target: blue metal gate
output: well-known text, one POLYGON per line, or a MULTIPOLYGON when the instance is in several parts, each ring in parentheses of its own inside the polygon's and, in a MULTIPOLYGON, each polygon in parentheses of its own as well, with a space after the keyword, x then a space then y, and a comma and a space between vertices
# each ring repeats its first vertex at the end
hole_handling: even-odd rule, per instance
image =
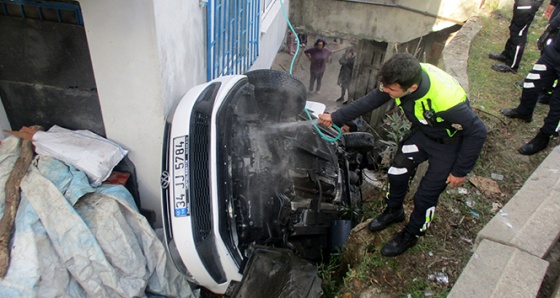
POLYGON ((208 65, 207 77, 208 81, 223 75, 236 74, 241 74, 247 71, 253 64, 258 57, 260 24, 260 0, 209 0, 206 2, 207 8, 207 49, 208 65))

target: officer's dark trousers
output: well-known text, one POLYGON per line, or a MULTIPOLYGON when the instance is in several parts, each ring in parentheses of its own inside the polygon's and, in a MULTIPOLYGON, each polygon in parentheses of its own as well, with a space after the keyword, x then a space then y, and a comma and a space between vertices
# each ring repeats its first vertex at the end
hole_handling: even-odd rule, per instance
POLYGON ((509 28, 510 36, 506 43, 506 44, 502 53, 507 59, 506 64, 511 68, 517 70, 524 51, 525 46, 527 42, 527 38, 529 27, 543 1, 543 0, 534 1, 532 0, 516 0, 514 3, 513 16, 509 28))
POLYGON ((420 132, 416 132, 409 138, 405 140, 397 153, 392 165, 388 171, 389 183, 389 192, 387 198, 387 203, 389 207, 396 208, 401 207, 408 189, 410 180, 415 173, 417 166, 424 161, 429 160, 429 165, 428 170, 422 179, 414 196, 414 208, 406 228, 410 232, 416 235, 423 235, 428 227, 433 217, 439 196, 446 188, 446 181, 450 173, 455 161, 459 144, 441 144, 429 139, 420 132))
MULTIPOLYGON (((520 114, 527 115, 532 114, 536 105, 539 94, 544 87, 549 87, 553 85, 555 80, 560 77, 560 54, 552 48, 552 45, 546 47, 544 53, 533 66, 531 70, 527 75, 523 83, 523 89, 520 103, 517 108, 520 114)), ((550 98, 550 109, 548 114, 544 120, 544 124, 540 131, 550 135, 557 135, 557 130, 560 119, 560 89, 556 86, 550 98)))

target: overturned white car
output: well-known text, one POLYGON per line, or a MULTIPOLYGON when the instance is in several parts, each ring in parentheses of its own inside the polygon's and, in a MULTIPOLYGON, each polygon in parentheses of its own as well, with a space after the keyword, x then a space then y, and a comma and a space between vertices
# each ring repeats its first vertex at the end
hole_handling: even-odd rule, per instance
POLYGON ((164 138, 162 186, 163 216, 167 247, 177 267, 195 283, 217 293, 235 292, 247 271, 246 267, 256 248, 286 248, 304 260, 319 261, 323 253, 333 250, 332 224, 341 219, 356 220, 361 206, 360 184, 364 153, 373 148, 373 137, 367 133, 350 133, 333 142, 325 140, 338 135, 335 130, 312 126, 313 111, 306 111, 306 88, 298 79, 287 73, 273 70, 256 70, 245 74, 222 77, 191 89, 168 117, 164 138))

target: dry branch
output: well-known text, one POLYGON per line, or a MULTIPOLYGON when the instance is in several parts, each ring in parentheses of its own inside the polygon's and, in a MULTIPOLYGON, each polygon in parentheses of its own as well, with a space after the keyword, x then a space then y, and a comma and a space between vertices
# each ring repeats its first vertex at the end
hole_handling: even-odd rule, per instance
MULTIPOLYGON (((29 139, 25 138, 20 140, 21 152, 6 182, 5 189, 5 205, 4 212, 0 221, 0 278, 4 278, 8 270, 10 258, 10 247, 11 237, 15 221, 15 217, 20 201, 20 184, 28 169, 33 158, 33 148, 32 141, 29 139)), ((31 128, 35 130, 43 130, 43 128, 39 126, 32 126, 31 128)))

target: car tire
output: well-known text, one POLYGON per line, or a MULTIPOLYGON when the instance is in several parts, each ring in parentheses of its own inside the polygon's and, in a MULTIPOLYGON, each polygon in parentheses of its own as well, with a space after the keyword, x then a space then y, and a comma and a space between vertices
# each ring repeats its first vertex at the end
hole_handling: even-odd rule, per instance
POLYGON ((266 122, 288 122, 297 120, 297 115, 304 110, 306 101, 306 87, 301 81, 294 76, 286 72, 276 70, 264 69, 250 71, 245 74, 252 85, 254 85, 255 97, 260 113, 265 117, 261 119, 266 122))
POLYGON ((347 150, 362 150, 367 151, 372 150, 375 146, 375 140, 372 134, 365 132, 352 132, 343 134, 345 146, 347 150))

